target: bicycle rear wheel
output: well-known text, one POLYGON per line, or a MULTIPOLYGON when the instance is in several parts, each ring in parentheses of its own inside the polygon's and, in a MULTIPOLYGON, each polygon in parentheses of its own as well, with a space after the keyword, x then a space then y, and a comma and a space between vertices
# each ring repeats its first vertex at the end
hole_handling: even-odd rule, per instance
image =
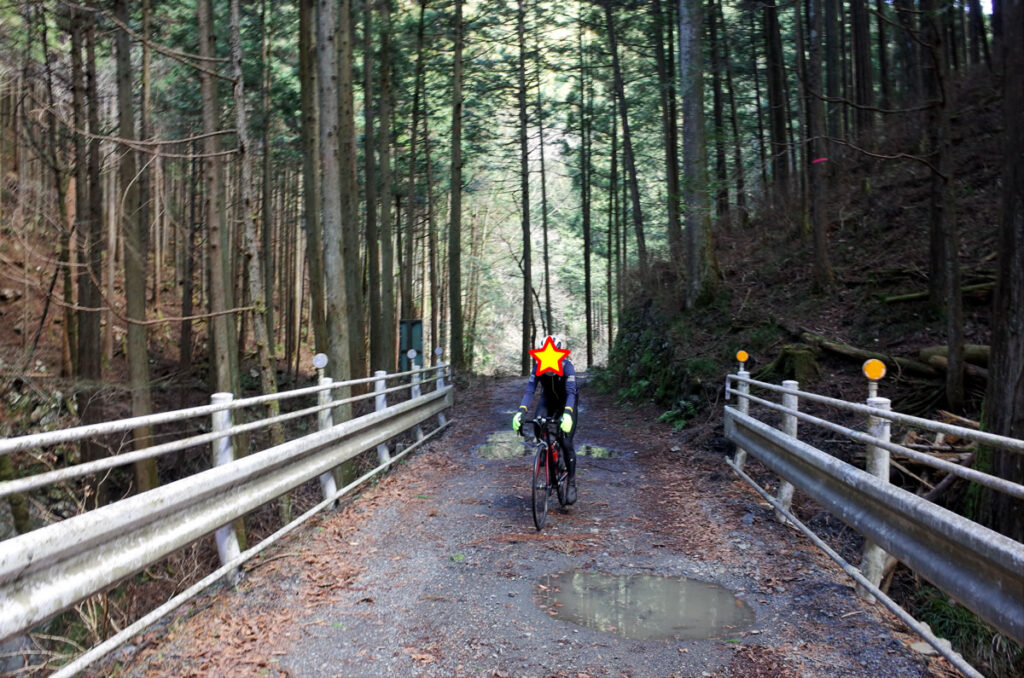
POLYGON ((539 444, 534 465, 532 483, 532 513, 535 526, 539 532, 542 528, 546 519, 548 506, 549 486, 548 482, 549 472, 547 461, 548 457, 546 448, 539 444))

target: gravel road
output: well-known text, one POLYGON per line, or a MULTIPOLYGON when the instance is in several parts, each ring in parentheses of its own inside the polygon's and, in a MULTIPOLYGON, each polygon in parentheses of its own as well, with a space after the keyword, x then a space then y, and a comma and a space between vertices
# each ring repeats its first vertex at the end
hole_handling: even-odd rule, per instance
POLYGON ((535 532, 529 510, 530 458, 485 459, 478 448, 491 434, 507 430, 523 384, 519 379, 481 382, 458 391, 451 429, 345 508, 325 515, 257 560, 238 589, 218 589, 121 656, 122 666, 107 665, 102 672, 136 676, 206 675, 399 676, 922 676, 945 675, 941 664, 908 649, 917 639, 882 609, 858 600, 843 572, 793 530, 774 522, 765 502, 728 472, 720 455, 655 422, 657 411, 620 409, 609 399, 584 390, 576 446, 596 445, 618 453, 612 458, 579 457, 579 502, 565 512, 554 508, 542 533, 535 532), (707 638, 692 638, 664 619, 691 596, 666 577, 682 577, 727 588, 753 621, 743 624, 716 623, 707 638), (570 582, 603 581, 607 586, 577 603, 553 600, 570 582), (591 615, 590 627, 569 620, 573 614, 591 615), (642 581, 655 588, 630 588, 642 581))

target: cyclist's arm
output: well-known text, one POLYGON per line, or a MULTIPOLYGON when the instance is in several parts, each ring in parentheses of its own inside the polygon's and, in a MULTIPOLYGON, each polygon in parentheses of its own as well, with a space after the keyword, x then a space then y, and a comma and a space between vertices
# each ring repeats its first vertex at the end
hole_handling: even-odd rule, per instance
POLYGON ((563 364, 564 373, 566 381, 566 402, 565 409, 571 412, 575 418, 577 401, 577 385, 575 369, 571 361, 567 359, 563 364))
POLYGON ((536 364, 534 362, 526 388, 520 404, 520 409, 527 410, 531 403, 538 384, 538 379, 536 373, 536 364))

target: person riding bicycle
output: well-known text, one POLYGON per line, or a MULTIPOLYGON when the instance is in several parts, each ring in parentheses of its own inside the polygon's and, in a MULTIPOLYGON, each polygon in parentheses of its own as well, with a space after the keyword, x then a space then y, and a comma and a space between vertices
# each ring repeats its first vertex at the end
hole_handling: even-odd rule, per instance
POLYGON ((557 360, 560 370, 546 367, 539 356, 534 355, 535 360, 519 409, 513 417, 513 431, 519 432, 522 424, 522 420, 530 405, 538 385, 542 388, 541 397, 536 410, 536 417, 545 417, 560 418, 560 428, 563 433, 562 444, 567 464, 568 478, 567 504, 576 503, 577 491, 575 478, 576 458, 573 440, 578 423, 577 404, 577 386, 575 368, 569 359, 564 340, 557 336, 549 336, 544 339, 537 351, 531 351, 531 355, 548 351, 548 342, 562 356, 557 360), (541 373, 538 377, 538 365, 542 365, 541 373))

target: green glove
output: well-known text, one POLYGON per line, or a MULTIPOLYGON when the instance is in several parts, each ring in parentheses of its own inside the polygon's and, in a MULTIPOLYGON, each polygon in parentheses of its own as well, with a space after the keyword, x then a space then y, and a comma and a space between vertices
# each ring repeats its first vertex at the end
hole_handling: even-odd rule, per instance
POLYGON ((566 410, 563 415, 561 419, 561 429, 564 433, 568 433, 571 431, 573 424, 573 418, 571 412, 568 410, 566 410))
POLYGON ((513 418, 512 427, 517 434, 521 428, 523 415, 526 409, 521 408, 516 413, 513 418))

